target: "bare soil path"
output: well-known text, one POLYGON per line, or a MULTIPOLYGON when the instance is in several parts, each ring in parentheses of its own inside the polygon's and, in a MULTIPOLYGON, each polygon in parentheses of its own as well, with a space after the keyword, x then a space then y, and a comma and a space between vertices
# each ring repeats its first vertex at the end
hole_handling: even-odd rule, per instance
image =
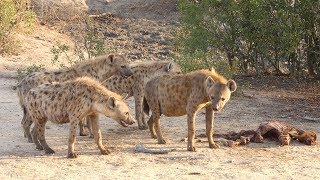
MULTIPOLYGON (((197 152, 186 152, 186 142, 180 142, 187 135, 186 124, 186 116, 173 118, 162 117, 161 122, 165 137, 169 143, 165 145, 158 145, 156 140, 150 138, 149 132, 139 130, 136 125, 126 128, 122 127, 110 119, 101 118, 103 140, 106 145, 111 148, 112 154, 104 156, 100 154, 93 140, 88 137, 77 137, 76 150, 80 155, 77 159, 66 159, 67 150, 68 124, 58 125, 49 123, 46 132, 48 142, 57 153, 49 156, 42 151, 35 150, 35 145, 27 142, 23 135, 20 123, 22 115, 15 92, 11 87, 16 84, 14 79, 0 78, 0 117, 3 124, 0 128, 0 179, 15 179, 22 178, 31 179, 35 178, 46 179, 87 179, 91 178, 106 179, 120 179, 129 178, 138 179, 142 178, 153 179, 173 178, 190 179, 194 178, 209 179, 255 179, 259 178, 268 179, 318 179, 320 175, 320 145, 312 146, 306 146, 294 141, 290 146, 280 147, 275 141, 267 141, 262 144, 251 144, 234 148, 223 147, 219 149, 209 149, 207 142, 196 143, 197 152), (158 155, 135 153, 135 146, 138 142, 148 148, 163 149, 177 149, 169 154, 158 155), (172 156, 186 156, 192 158, 172 159, 172 156)), ((215 132, 238 131, 242 129, 255 129, 262 122, 273 117, 295 125, 298 128, 313 130, 319 134, 320 130, 319 122, 296 120, 289 118, 281 118, 279 111, 284 111, 288 106, 260 94, 250 98, 234 97, 221 113, 215 115, 215 132)), ((205 132, 204 114, 200 112, 197 117, 196 125, 197 135, 205 132)), ((133 99, 129 99, 130 107, 134 107, 133 99)), ((254 91, 248 91, 252 95, 257 93, 254 91)))

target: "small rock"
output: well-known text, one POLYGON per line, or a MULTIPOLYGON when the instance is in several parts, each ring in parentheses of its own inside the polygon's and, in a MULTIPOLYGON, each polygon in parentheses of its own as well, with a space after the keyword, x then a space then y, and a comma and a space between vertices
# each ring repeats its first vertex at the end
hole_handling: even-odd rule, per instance
POLYGON ((188 173, 188 175, 201 175, 201 173, 197 172, 190 172, 192 173, 188 173))
POLYGON ((104 35, 104 37, 108 37, 115 38, 119 36, 115 33, 111 32, 105 32, 104 35))
POLYGON ((236 160, 233 159, 225 161, 225 163, 234 163, 235 161, 236 160))

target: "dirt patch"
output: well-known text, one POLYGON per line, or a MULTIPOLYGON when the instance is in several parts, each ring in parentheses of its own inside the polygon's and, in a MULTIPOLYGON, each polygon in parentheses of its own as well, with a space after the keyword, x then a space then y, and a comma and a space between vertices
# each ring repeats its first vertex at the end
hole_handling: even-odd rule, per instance
POLYGON ((128 18, 153 20, 157 21, 174 22, 176 21, 178 16, 177 6, 178 0, 109 0, 105 1, 87 0, 88 10, 89 13, 94 14, 108 12, 116 15, 122 18, 128 18))
MULTIPOLYGON (((50 69, 58 68, 58 64, 52 64, 51 61, 53 58, 53 54, 50 52, 51 48, 59 42, 66 44, 72 47, 73 45, 72 41, 67 35, 57 32, 54 28, 50 28, 43 26, 37 26, 36 30, 32 34, 28 35, 24 34, 16 34, 16 40, 20 42, 20 45, 18 55, 8 55, 4 56, 4 57, 0 55, 0 71, 15 71, 19 68, 25 68, 34 64, 37 65, 44 65, 45 68, 50 69)), ((62 54, 62 59, 66 59, 65 58, 62 54)), ((70 54, 71 58, 73 56, 70 54)), ((67 60, 65 63, 67 64, 67 60)))

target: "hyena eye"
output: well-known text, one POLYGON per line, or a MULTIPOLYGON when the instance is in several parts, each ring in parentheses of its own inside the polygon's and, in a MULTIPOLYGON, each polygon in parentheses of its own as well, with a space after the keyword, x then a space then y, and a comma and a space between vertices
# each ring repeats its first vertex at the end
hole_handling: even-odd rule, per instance
POLYGON ((221 98, 222 101, 225 101, 225 98, 221 98))
POLYGON ((214 98, 214 96, 211 96, 211 100, 215 99, 214 98))
POLYGON ((129 116, 129 112, 126 112, 125 115, 128 116, 129 116))
POLYGON ((122 65, 119 67, 124 68, 125 68, 125 65, 122 65))

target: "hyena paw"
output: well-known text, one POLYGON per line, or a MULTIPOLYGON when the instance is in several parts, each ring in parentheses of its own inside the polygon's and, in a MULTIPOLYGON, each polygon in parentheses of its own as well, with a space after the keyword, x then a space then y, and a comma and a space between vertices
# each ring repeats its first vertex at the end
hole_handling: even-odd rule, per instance
POLYGON ((209 146, 209 148, 213 149, 217 149, 220 148, 220 145, 216 143, 210 143, 209 146))
POLYGON ((50 149, 46 149, 45 152, 47 154, 54 154, 56 152, 54 150, 50 149))
POLYGON ((187 150, 189 151, 196 152, 196 148, 193 146, 188 146, 187 150))
POLYGON ((37 148, 35 149, 39 150, 43 150, 43 147, 40 145, 35 147, 37 148))
POLYGON ((74 152, 72 152, 68 154, 68 158, 77 158, 79 156, 74 152))
POLYGON ((92 134, 90 134, 89 138, 93 139, 94 137, 94 135, 92 134))
POLYGON ((139 128, 141 130, 145 130, 149 128, 145 125, 140 125, 139 128))
POLYGON ((28 142, 31 143, 33 143, 33 139, 32 138, 28 138, 28 142))
POLYGON ((156 139, 157 139, 157 135, 153 134, 151 134, 151 138, 156 139))
POLYGON ((79 135, 82 136, 87 136, 89 134, 86 132, 79 132, 79 135))
POLYGON ((166 144, 166 140, 162 139, 158 139, 158 144, 166 144))
POLYGON ((107 155, 111 153, 108 149, 104 149, 106 150, 101 150, 101 154, 103 155, 107 155))

